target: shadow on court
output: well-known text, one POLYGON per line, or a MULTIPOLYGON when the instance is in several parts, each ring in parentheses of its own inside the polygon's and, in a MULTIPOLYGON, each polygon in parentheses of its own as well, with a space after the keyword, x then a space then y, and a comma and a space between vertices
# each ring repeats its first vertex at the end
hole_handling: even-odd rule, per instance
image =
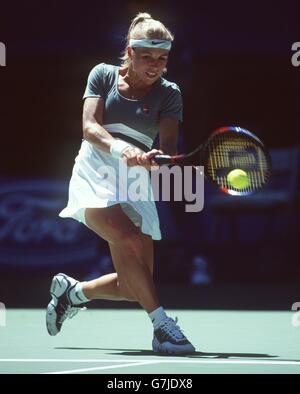
MULTIPOLYGON (((203 352, 195 352, 194 354, 182 356, 177 356, 178 357, 198 358, 202 358, 227 359, 232 357, 235 358, 251 358, 255 359, 260 358, 262 359, 275 358, 279 356, 265 354, 245 353, 227 353, 209 352, 211 353, 203 352)), ((135 356, 151 356, 166 357, 170 356, 159 355, 150 350, 126 349, 97 348, 68 347, 57 347, 54 349, 61 350, 81 350, 110 351, 114 351, 114 353, 106 353, 112 355, 135 356)), ((171 356, 176 357, 176 354, 171 356)))

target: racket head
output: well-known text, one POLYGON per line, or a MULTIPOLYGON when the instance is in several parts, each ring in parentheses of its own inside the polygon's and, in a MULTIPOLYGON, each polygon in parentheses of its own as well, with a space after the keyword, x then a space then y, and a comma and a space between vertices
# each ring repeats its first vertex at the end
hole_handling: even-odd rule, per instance
POLYGON ((204 168, 206 177, 218 186, 222 192, 235 196, 245 196, 250 195, 262 189, 268 182, 270 178, 272 168, 270 155, 263 143, 257 136, 248 130, 237 126, 225 126, 214 131, 203 146, 201 150, 201 157, 200 161, 204 168), (227 177, 230 172, 238 169, 246 173, 247 181, 245 187, 234 187, 229 181, 227 177))

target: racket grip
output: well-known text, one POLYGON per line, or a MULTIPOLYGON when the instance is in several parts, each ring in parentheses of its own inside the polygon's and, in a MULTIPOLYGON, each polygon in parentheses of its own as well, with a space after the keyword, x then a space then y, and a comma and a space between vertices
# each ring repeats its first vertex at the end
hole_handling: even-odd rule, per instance
POLYGON ((172 157, 169 155, 155 155, 157 156, 153 156, 155 157, 153 158, 158 165, 171 164, 172 162, 172 157))

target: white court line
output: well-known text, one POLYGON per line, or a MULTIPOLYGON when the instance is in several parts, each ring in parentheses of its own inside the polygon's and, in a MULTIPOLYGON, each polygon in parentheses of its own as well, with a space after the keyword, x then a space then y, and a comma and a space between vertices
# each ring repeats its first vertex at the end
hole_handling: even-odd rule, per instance
MULTIPOLYGON (((104 359, 0 359, 0 362, 22 362, 37 363, 41 362, 50 363, 52 362, 57 363, 72 363, 70 362, 79 363, 93 363, 91 362, 100 363, 104 362, 115 363, 129 363, 136 362, 145 361, 144 357, 143 359, 138 360, 134 361, 132 359, 130 360, 104 359)), ((145 360, 147 361, 153 361, 155 360, 145 360)))
POLYGON ((164 363, 203 364, 235 364, 258 365, 298 365, 300 368, 300 361, 270 360, 243 360, 237 359, 233 360, 207 359, 184 359, 186 358, 179 359, 169 358, 167 359, 148 360, 142 359, 137 359, 136 361, 123 359, 119 360, 113 359, 51 359, 0 359, 0 362, 7 362, 42 363, 84 363, 129 363, 134 365, 142 362, 151 363, 164 363))
POLYGON ((68 374, 86 372, 96 371, 108 369, 122 368, 134 366, 147 365, 157 363, 157 361, 147 361, 145 362, 138 362, 126 364, 116 365, 112 366, 98 367, 82 369, 71 370, 65 371, 53 372, 41 373, 44 374, 68 374))

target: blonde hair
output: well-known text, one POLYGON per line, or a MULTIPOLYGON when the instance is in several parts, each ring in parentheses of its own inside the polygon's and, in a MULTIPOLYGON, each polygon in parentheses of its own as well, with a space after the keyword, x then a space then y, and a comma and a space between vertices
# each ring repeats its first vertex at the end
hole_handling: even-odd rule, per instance
POLYGON ((146 13, 138 13, 132 21, 128 32, 126 46, 122 54, 121 60, 122 60, 121 67, 129 67, 131 63, 131 59, 129 58, 127 50, 129 45, 129 39, 154 39, 167 40, 173 42, 174 38, 173 34, 169 31, 162 22, 153 19, 150 14, 146 13))

